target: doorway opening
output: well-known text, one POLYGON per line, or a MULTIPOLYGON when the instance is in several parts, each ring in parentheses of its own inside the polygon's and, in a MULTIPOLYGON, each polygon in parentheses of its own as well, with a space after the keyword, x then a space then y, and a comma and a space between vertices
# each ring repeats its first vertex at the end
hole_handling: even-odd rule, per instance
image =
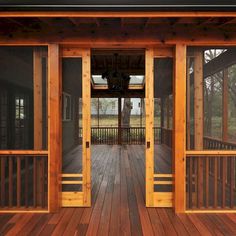
POLYGON ((144 144, 145 140, 145 105, 144 101, 145 95, 145 54, 144 50, 93 50, 91 56, 91 88, 91 134, 92 144, 107 144, 114 145, 118 144, 122 145, 126 144, 144 144))
POLYGON ((63 149, 62 176, 62 206, 89 206, 95 203, 100 186, 103 182, 109 188, 103 191, 118 191, 115 186, 122 185, 123 175, 127 178, 135 175, 147 206, 171 207, 173 195, 172 180, 172 156, 171 152, 172 144, 172 88, 173 66, 172 57, 161 56, 156 58, 154 52, 150 58, 150 53, 143 49, 95 49, 85 53, 81 48, 75 56, 75 49, 72 56, 65 55, 62 59, 62 93, 63 99, 62 114, 63 118, 62 125, 63 149), (130 172, 126 174, 124 168, 130 166, 130 172))

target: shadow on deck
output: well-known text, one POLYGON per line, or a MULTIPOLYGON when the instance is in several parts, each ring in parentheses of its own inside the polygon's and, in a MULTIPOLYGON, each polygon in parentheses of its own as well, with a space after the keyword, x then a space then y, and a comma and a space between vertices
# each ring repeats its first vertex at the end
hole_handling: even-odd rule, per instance
MULTIPOLYGON (((87 235, 174 235, 236 235, 236 214, 174 214, 173 209, 155 208, 145 208, 145 153, 144 146, 140 145, 119 146, 115 145, 98 145, 92 147, 92 208, 64 208, 55 214, 10 214, 0 215, 0 235, 87 235)), ((171 171, 171 150, 160 144, 157 148, 161 162, 159 166, 155 166, 157 172, 164 170, 171 171)), ((76 148, 68 157, 68 160, 64 166, 65 170, 81 168, 81 163, 76 161, 75 157, 80 148, 76 148)))

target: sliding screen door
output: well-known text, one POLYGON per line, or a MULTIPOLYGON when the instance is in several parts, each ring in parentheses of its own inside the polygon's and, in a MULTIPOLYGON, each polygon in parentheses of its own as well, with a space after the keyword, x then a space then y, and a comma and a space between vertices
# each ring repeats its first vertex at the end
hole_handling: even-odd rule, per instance
POLYGON ((61 178, 62 188, 62 207, 91 206, 90 163, 90 50, 80 49, 76 48, 70 49, 65 49, 63 48, 61 53, 62 55, 61 61, 62 75, 62 151, 63 155, 62 162, 62 174, 61 178))

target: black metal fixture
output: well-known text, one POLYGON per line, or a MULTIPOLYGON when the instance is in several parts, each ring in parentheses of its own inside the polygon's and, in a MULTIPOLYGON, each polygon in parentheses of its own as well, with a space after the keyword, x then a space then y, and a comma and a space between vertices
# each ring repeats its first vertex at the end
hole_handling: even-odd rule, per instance
POLYGON ((124 92, 128 90, 129 83, 130 79, 130 76, 118 70, 118 53, 115 53, 114 56, 114 60, 113 67, 112 69, 108 69, 102 74, 102 78, 107 80, 109 90, 113 91, 124 92))

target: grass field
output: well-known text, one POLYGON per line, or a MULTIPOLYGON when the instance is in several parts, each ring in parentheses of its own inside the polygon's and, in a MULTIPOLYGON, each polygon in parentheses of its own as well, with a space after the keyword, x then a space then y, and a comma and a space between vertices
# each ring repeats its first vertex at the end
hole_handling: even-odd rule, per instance
MULTIPOLYGON (((99 125, 100 127, 104 126, 105 127, 117 127, 118 125, 118 116, 116 115, 107 115, 105 116, 100 116, 99 123, 99 125)), ((143 116, 141 121, 141 119, 139 115, 133 115, 131 116, 130 125, 132 127, 141 127, 139 126, 145 127, 145 117, 143 116)), ((92 116, 91 122, 93 127, 94 127, 98 126, 98 120, 96 116, 92 116)), ((160 126, 160 117, 155 117, 155 118, 154 122, 155 126, 160 126)))
MULTIPOLYGON (((116 115, 110 115, 102 116, 101 114, 99 121, 99 126, 102 127, 117 127, 118 125, 118 116, 116 115)), ((212 122, 212 137, 221 139, 222 134, 222 126, 221 121, 222 123, 221 117, 213 117, 212 122)), ((236 118, 230 118, 228 124, 228 133, 229 141, 236 142, 236 118)), ((142 123, 139 115, 132 115, 131 118, 131 122, 130 120, 131 127, 141 127, 139 126, 145 127, 145 117, 142 117, 142 123)), ((92 116, 91 122, 93 127, 97 127, 98 123, 97 116, 92 116)), ((161 125, 160 124, 160 117, 155 117, 155 119, 154 123, 156 127, 161 125)))

